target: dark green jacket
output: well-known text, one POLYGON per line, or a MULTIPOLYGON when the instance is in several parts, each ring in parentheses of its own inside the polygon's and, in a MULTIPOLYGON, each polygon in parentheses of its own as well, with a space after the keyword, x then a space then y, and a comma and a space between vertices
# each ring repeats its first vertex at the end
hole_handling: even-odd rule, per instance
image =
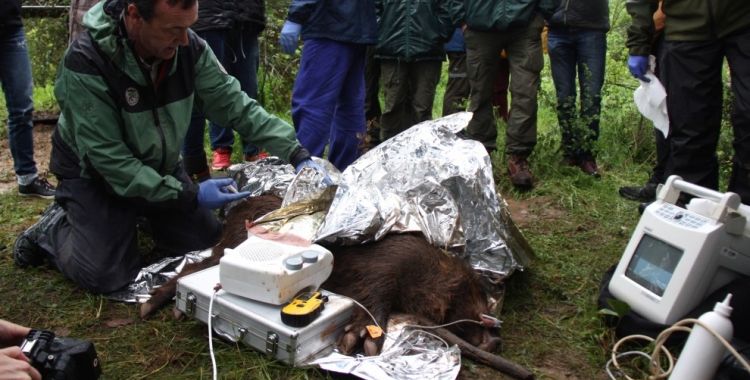
POLYGON ((528 25, 534 16, 539 14, 546 19, 550 18, 560 4, 560 0, 452 0, 451 16, 455 25, 460 26, 465 25, 470 29, 482 31, 504 31, 528 25))
POLYGON ((431 60, 445 60, 444 44, 448 42, 455 28, 451 23, 449 9, 449 0, 376 0, 376 12, 378 19, 379 37, 375 52, 375 58, 405 61, 409 62, 431 60))
MULTIPOLYGON (((706 41, 724 37, 736 31, 750 26, 750 1, 746 0, 665 0, 662 8, 666 16, 664 31, 665 41, 706 41)), ((628 30, 628 38, 626 44, 631 55, 647 56, 650 52, 650 47, 655 33, 653 15, 658 7, 659 0, 627 0, 626 8, 632 19, 632 23, 628 30)))
POLYGON ((171 175, 181 160, 180 151, 190 121, 193 105, 218 125, 231 127, 271 153, 296 164, 309 155, 296 139, 295 130, 287 123, 269 114, 255 101, 242 92, 236 79, 226 74, 205 42, 190 30, 188 46, 180 47, 172 59, 162 62, 159 69, 161 79, 156 87, 134 51, 133 43, 124 36, 125 28, 120 16, 123 6, 119 0, 108 0, 93 7, 84 20, 87 30, 68 49, 59 70, 54 91, 62 111, 53 141, 51 171, 61 178, 90 178, 103 180, 111 192, 122 197, 136 198, 170 207, 190 209, 196 207, 197 185, 182 182, 171 175))

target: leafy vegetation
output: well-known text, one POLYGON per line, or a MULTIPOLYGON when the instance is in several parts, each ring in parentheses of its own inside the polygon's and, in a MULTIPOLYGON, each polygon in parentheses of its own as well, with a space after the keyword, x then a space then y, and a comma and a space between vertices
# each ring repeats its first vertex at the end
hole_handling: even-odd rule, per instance
MULTIPOLYGON (((560 136, 555 109, 556 101, 548 64, 544 70, 539 96, 538 144, 530 160, 533 172, 538 181, 533 191, 517 192, 507 179, 502 152, 492 156, 498 193, 510 202, 513 217, 538 256, 531 266, 512 275, 506 285, 506 297, 502 309, 504 348, 502 356, 533 369, 539 379, 605 379, 603 368, 614 341, 611 332, 604 326, 596 304, 599 282, 605 270, 618 261, 638 219, 635 203, 618 197, 617 187, 644 183, 655 160, 652 125, 636 111, 631 95, 637 84, 627 71, 624 38, 629 19, 622 0, 610 1, 612 19, 603 100, 598 161, 604 177, 598 181, 583 174, 579 169, 560 166, 560 136)), ((0 194, 0 244, 9 247, 0 251, 0 277, 2 281, 0 317, 33 327, 55 329, 63 335, 93 340, 100 355, 106 379, 210 379, 211 370, 205 326, 196 321, 176 322, 167 309, 150 320, 139 320, 136 305, 115 303, 84 292, 50 268, 18 269, 12 261, 11 246, 20 232, 34 223, 48 202, 20 198, 15 192, 0 194)), ((276 44, 288 1, 266 1, 269 24, 261 39, 260 102, 269 110, 290 122, 290 96, 300 56, 281 54, 276 44)), ((262 354, 242 346, 216 341, 214 345, 222 379, 320 379, 330 376, 313 369, 292 369, 264 358, 262 354)), ((64 46, 63 29, 42 29, 62 20, 41 20, 26 23, 30 29, 35 75, 37 108, 55 108, 51 88, 56 54, 36 50, 64 46)), ((727 183, 732 136, 726 111, 718 154, 722 167, 722 184, 727 183)), ((498 378, 493 372, 465 360, 461 378, 498 378)), ((433 114, 439 116, 446 77, 442 77, 433 114)), ((144 238, 142 249, 150 262, 160 257, 144 238)), ((498 146, 504 146, 504 124, 500 120, 498 146)), ((731 95, 726 95, 725 110, 730 108, 731 95)))

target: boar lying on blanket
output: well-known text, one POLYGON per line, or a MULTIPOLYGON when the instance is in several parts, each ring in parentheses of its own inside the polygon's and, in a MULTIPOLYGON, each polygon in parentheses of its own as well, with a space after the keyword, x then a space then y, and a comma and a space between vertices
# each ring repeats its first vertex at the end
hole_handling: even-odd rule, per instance
MULTIPOLYGON (((482 316, 489 311, 487 296, 482 287, 480 276, 465 260, 452 257, 431 245, 421 235, 405 234, 391 234, 374 243, 350 246, 326 246, 334 255, 333 271, 327 281, 321 285, 323 289, 355 299, 370 311, 380 326, 386 328, 391 312, 400 312, 422 317, 439 324, 465 319, 476 321, 457 323, 447 328, 477 348, 493 351, 499 343, 499 338, 490 338, 488 327, 494 323, 482 316)), ((247 239, 245 220, 254 220, 280 207, 282 199, 272 196, 258 196, 239 203, 227 214, 225 230, 219 243, 213 250, 211 257, 201 262, 187 265, 178 276, 153 291, 151 299, 141 306, 141 317, 147 317, 171 301, 174 296, 178 278, 218 264, 226 248, 234 248, 247 239)), ((377 355, 382 347, 385 337, 374 339, 367 334, 366 325, 374 324, 368 314, 357 306, 344 334, 337 340, 343 354, 351 354, 363 348, 367 355, 377 355)))

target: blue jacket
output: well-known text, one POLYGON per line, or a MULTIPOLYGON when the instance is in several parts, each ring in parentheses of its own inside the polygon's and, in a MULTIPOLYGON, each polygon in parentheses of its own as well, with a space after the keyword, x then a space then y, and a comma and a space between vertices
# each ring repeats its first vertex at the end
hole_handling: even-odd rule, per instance
POLYGON ((302 25, 301 36, 303 40, 314 39, 327 39, 349 43, 372 45, 378 43, 378 33, 374 0, 292 0, 288 14, 288 20, 302 25))
POLYGON ((464 40, 463 35, 461 28, 457 28, 454 32, 452 38, 449 42, 445 44, 445 51, 448 53, 462 53, 466 52, 466 44, 464 40))

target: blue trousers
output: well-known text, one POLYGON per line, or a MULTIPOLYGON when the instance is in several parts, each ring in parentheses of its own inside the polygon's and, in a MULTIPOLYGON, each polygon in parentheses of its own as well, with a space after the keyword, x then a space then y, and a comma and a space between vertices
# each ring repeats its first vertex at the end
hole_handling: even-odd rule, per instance
POLYGON ((601 108, 601 91, 604 80, 607 44, 605 31, 571 27, 556 27, 548 29, 547 44, 553 81, 556 89, 558 118, 562 133, 562 145, 563 153, 577 158, 583 159, 594 154, 594 144, 598 140, 601 108), (580 111, 577 110, 577 84, 580 88, 580 111))
POLYGON ((0 81, 5 97, 8 114, 8 126, 10 151, 14 162, 14 170, 19 179, 19 184, 28 185, 37 175, 37 170, 33 155, 33 121, 32 117, 33 109, 33 85, 31 71, 31 65, 25 32, 22 26, 0 27, 0 81))
MULTIPOLYGON (((259 63, 258 34, 240 24, 232 29, 212 30, 198 32, 199 36, 205 40, 227 72, 239 81, 241 89, 251 98, 256 99, 258 94, 257 74, 259 63)), ((204 154, 204 144, 205 118, 197 109, 193 109, 192 119, 182 149, 183 156, 192 156, 204 154)), ((218 148, 232 147, 234 143, 234 132, 232 128, 224 128, 209 121, 209 137, 212 151, 218 148)), ((259 153, 259 148, 247 141, 243 141, 243 151, 245 155, 254 155, 259 153)))
POLYGON ((312 39, 305 41, 299 69, 292 96, 292 116, 299 142, 314 156, 322 157, 328 144, 328 160, 342 172, 361 154, 360 143, 365 134, 366 126, 364 107, 365 94, 364 73, 366 58, 366 45, 345 43, 324 39, 312 39))

